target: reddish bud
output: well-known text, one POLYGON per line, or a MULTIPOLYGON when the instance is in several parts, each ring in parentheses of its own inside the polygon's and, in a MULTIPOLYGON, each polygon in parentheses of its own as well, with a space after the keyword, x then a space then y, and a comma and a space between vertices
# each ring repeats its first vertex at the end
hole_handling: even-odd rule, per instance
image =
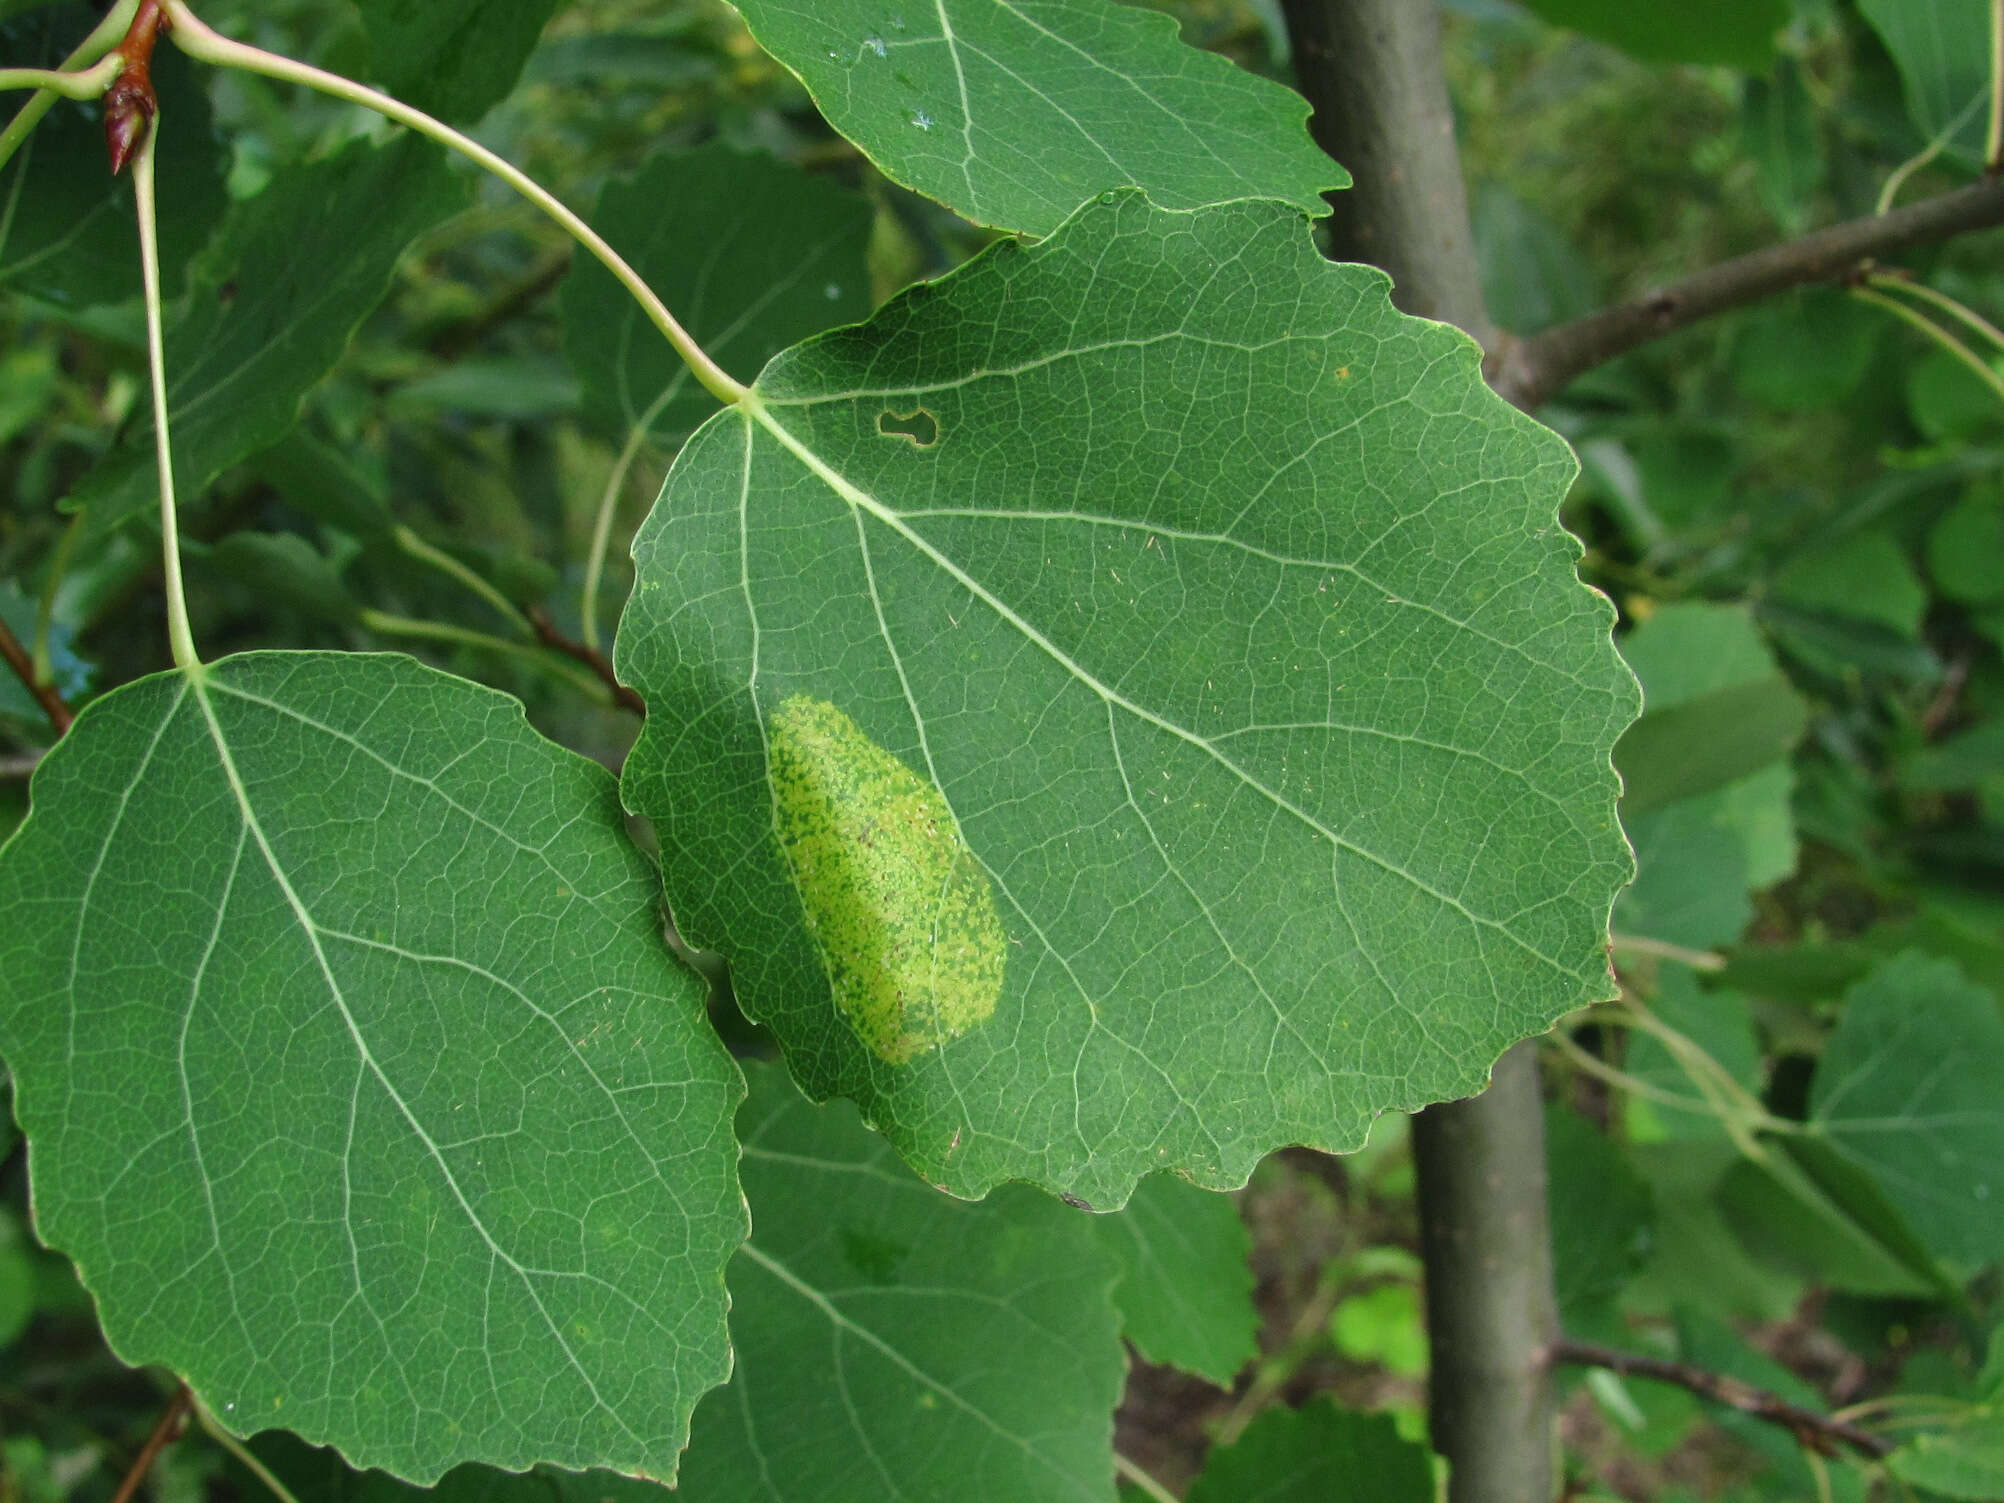
POLYGON ((143 144, 159 105, 150 77, 150 61, 159 32, 168 25, 158 0, 142 0, 118 51, 125 64, 121 74, 104 97, 105 129, 112 174, 117 175, 143 144))
POLYGON ((157 107, 150 84, 142 79, 135 83, 127 72, 104 97, 105 131, 112 175, 120 173, 142 144, 157 107))

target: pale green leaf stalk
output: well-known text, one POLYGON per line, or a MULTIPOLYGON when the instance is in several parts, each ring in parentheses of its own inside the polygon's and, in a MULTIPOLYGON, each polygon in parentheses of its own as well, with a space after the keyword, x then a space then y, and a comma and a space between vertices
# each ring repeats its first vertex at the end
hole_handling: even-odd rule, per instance
POLYGON ((407 526, 397 525, 390 534, 401 552, 412 559, 436 570, 478 596, 504 618, 520 635, 531 635, 531 629, 519 608, 487 580, 445 551, 427 542, 407 526))
POLYGON ((501 157, 433 117, 380 92, 312 66, 225 38, 201 22, 182 0, 164 0, 172 40, 192 57, 215 66, 235 68, 307 87, 369 108, 463 155, 502 180, 546 214, 611 271, 648 313, 649 317, 705 388, 726 405, 737 404, 746 390, 702 349, 625 260, 597 233, 553 194, 501 157))
MULTIPOLYGON (((138 8, 139 0, 117 0, 99 24, 64 61, 63 71, 87 67, 105 58, 124 36, 138 8)), ((58 96, 57 85, 38 81, 36 94, 0 132, 0 165, 4 165, 50 109, 58 96)), ((115 79, 119 69, 114 67, 95 93, 101 94, 115 79)))
POLYGON ((155 115, 133 164, 141 254, 150 382, 155 421, 155 448, 159 488, 164 572, 170 646, 176 666, 193 675, 202 667, 190 630, 181 566, 166 383, 155 182, 155 150, 162 119, 155 115))
POLYGON ((1994 172, 2004 165, 2004 0, 1992 0, 1991 7, 1990 43, 1991 85, 1989 93, 1989 110, 1984 159, 1986 166, 1994 172))
POLYGON ((2000 401, 2004 401, 2004 378, 1952 333, 1917 310, 1869 286, 1852 287, 1851 296, 1883 309, 1918 330, 1960 362, 1990 388, 2000 401))
POLYGON ((115 81, 125 64, 121 56, 112 53, 89 68, 77 72, 37 69, 0 69, 0 89, 33 89, 79 101, 86 101, 100 97, 115 81))
POLYGON ((654 421, 677 392, 673 386, 664 389, 641 417, 631 427, 629 435, 609 474, 598 506, 581 589, 581 635, 586 648, 599 649, 598 602, 618 502, 632 468, 647 440, 654 421))
POLYGON ((1867 284, 1877 290, 1889 293, 1902 293, 1915 300, 1929 304, 1952 317, 2004 352, 2004 332, 1967 306, 1929 286, 1898 276, 1880 273, 1867 277, 1867 284))

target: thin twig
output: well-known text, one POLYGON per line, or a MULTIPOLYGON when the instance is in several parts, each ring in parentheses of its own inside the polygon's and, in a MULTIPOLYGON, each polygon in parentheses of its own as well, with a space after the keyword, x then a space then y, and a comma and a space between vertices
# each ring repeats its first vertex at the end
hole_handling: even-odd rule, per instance
POLYGON ((127 1503, 134 1497, 161 1452, 178 1437, 192 1406, 192 1394, 184 1382, 178 1385, 166 1405, 157 1423, 112 1498, 111 1503, 127 1503))
POLYGON ((539 642, 586 665, 609 689, 615 703, 641 717, 646 715, 646 702, 634 689, 620 682, 610 661, 602 651, 566 636, 556 626, 546 610, 539 606, 529 607, 526 613, 539 642))
POLYGON ((1882 1459, 1896 1448, 1890 1440, 1824 1414, 1817 1413, 1740 1380, 1677 1361, 1623 1352, 1592 1343, 1561 1338, 1548 1350, 1552 1363, 1604 1368, 1623 1376, 1634 1376, 1672 1384, 1747 1415, 1792 1431, 1799 1443, 1822 1456, 1835 1455, 1840 1444, 1871 1459, 1882 1459))
POLYGON ((1669 286, 1528 337, 1505 341, 1490 356, 1492 386, 1521 409, 1535 410, 1579 375, 1646 342, 1719 313, 1747 305, 1792 288, 1843 279, 1865 260, 2004 223, 2004 179, 1990 179, 1886 213, 1847 221, 1705 269, 1669 286))
POLYGON ((0 618, 0 656, 33 696, 41 707, 59 736, 66 733, 74 718, 74 713, 52 683, 39 681, 34 669, 31 657, 4 620, 0 618))
POLYGON ((45 756, 45 752, 38 750, 24 753, 0 756, 0 781, 17 781, 30 778, 45 756))

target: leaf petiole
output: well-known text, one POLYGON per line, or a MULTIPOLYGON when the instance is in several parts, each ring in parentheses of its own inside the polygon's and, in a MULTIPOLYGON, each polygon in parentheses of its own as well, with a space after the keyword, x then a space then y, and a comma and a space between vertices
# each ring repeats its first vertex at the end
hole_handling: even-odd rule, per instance
POLYGON ((652 425, 679 388, 679 380, 667 386, 633 425, 625 444, 616 459, 602 491, 588 552, 581 593, 581 633, 584 644, 595 651, 599 646, 598 602, 604 567, 609 552, 612 524, 629 474, 642 448, 646 445, 652 425))
POLYGON ((172 38, 188 55, 215 66, 234 68, 301 85, 374 110, 462 154, 509 185, 545 213, 612 272, 643 309, 698 380, 721 402, 734 406, 747 389, 723 370, 692 338, 635 270, 595 231, 551 193, 497 154, 420 110, 344 77, 224 37, 201 22, 182 0, 164 0, 172 38))
MULTIPOLYGON (((105 17, 63 62, 61 70, 81 69, 97 63, 115 48, 125 35, 138 8, 139 0, 117 0, 105 17)), ((0 165, 4 165, 52 106, 59 95, 54 88, 43 86, 22 108, 0 133, 0 165)), ((111 80, 107 80, 104 87, 109 88, 111 80)))
POLYGON ((295 1497, 243 1442, 219 1423, 199 1399, 193 1399, 192 1404, 197 1423, 212 1440, 232 1456, 264 1486, 278 1503, 297 1503, 295 1497))
POLYGON ((1987 385, 2000 401, 2004 401, 2004 377, 1948 330, 1918 310, 1867 284, 1849 288, 1850 295, 1859 300, 1882 308, 1918 330, 1956 359, 1987 385))
POLYGON ((478 596, 506 620, 521 636, 533 636, 533 629, 522 609, 487 580, 449 553, 427 542, 406 525, 397 525, 391 535, 399 550, 408 557, 436 570, 478 596))
POLYGON ((164 575, 170 647, 176 666, 192 675, 202 668, 190 630, 181 566, 165 371, 161 284, 157 232, 157 214, 154 165, 160 120, 157 115, 142 136, 132 163, 141 253, 149 370, 154 416, 155 448, 160 499, 164 575))
POLYGON ((541 646, 511 640, 455 624, 401 616, 365 607, 358 615, 359 624, 378 635, 444 643, 518 657, 563 680, 601 705, 614 704, 613 692, 597 676, 541 646))
POLYGON ((1908 297, 1936 308, 1954 318, 2004 352, 2004 332, 1965 305, 1927 285, 1899 275, 1875 273, 1864 279, 1871 288, 1888 293, 1903 293, 1908 297))
POLYGON ((86 69, 75 71, 23 68, 0 68, 0 90, 27 89, 41 90, 77 101, 87 101, 101 96, 116 79, 124 66, 123 58, 112 53, 86 69))

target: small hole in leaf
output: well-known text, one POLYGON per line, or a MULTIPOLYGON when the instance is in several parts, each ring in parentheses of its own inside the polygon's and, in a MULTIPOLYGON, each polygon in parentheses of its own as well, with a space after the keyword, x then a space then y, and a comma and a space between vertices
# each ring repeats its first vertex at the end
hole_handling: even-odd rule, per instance
POLYGON ((917 448, 931 448, 939 439, 939 425, 934 415, 922 407, 910 413, 898 413, 888 409, 881 413, 878 420, 878 431, 886 436, 900 436, 908 439, 917 448))

